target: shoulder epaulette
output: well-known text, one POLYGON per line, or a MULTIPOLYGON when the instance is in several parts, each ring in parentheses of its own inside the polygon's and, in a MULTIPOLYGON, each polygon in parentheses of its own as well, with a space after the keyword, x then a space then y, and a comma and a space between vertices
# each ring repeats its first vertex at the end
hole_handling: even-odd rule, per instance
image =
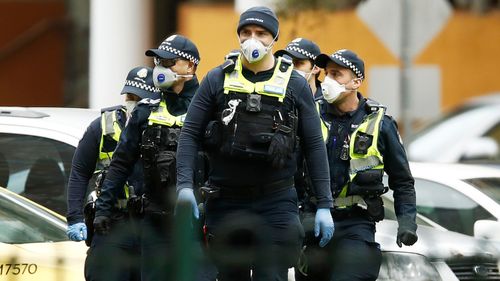
POLYGON ((365 105, 368 111, 373 112, 377 111, 381 108, 384 108, 382 109, 386 110, 386 106, 383 105, 376 101, 369 98, 367 98, 366 101, 365 105))
POLYGON ((101 113, 113 111, 121 109, 124 109, 124 106, 122 105, 115 105, 117 106, 113 106, 104 108, 101 109, 101 113))
POLYGON ((222 65, 222 69, 223 69, 225 73, 229 73, 233 71, 235 66, 236 61, 238 58, 240 54, 239 50, 232 50, 231 52, 227 54, 224 58, 225 60, 223 64, 222 65))
POLYGON ((280 69, 281 72, 286 72, 291 65, 292 67, 293 63, 292 59, 289 55, 285 54, 281 56, 281 60, 280 69))

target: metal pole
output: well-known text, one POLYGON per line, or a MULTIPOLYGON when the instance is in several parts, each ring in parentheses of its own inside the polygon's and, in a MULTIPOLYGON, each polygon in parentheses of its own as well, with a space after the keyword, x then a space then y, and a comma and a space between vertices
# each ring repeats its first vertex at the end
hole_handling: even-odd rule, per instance
POLYGON ((412 126, 411 99, 409 83, 410 81, 410 71, 412 62, 410 55, 410 48, 409 44, 411 15, 410 0, 401 0, 401 46, 400 80, 401 100, 401 115, 403 126, 403 138, 405 142, 410 139, 413 133, 412 126))

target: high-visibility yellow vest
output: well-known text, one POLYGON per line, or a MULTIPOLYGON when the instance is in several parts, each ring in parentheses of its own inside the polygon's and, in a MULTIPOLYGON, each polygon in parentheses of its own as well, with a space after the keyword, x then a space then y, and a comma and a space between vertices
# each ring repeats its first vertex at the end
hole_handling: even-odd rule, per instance
POLYGON ((235 66, 233 71, 225 74, 224 85, 224 93, 227 94, 234 92, 251 94, 256 93, 277 98, 281 103, 285 96, 287 87, 293 68, 290 61, 287 58, 279 57, 272 77, 268 80, 254 83, 247 80, 242 73, 242 63, 239 55, 235 62, 235 66), (282 67, 282 64, 289 64, 285 72, 281 71, 282 67))
POLYGON ((99 149, 99 161, 103 166, 107 166, 110 162, 114 151, 108 152, 104 152, 103 149, 104 144, 104 140, 106 136, 110 136, 117 143, 118 143, 122 130, 122 128, 117 119, 120 111, 125 112, 123 108, 110 111, 106 111, 101 114, 101 129, 102 131, 100 144, 99 149))
POLYGON ((347 189, 349 184, 355 177, 358 172, 373 169, 384 169, 383 157, 378 148, 378 141, 380 133, 380 128, 385 112, 385 107, 379 106, 364 118, 363 122, 358 127, 352 134, 350 140, 350 146, 349 153, 350 157, 349 178, 349 182, 343 187, 339 197, 345 197, 347 193, 347 189), (354 152, 354 147, 356 135, 361 132, 373 137, 371 145, 368 148, 366 154, 358 154, 354 152))
POLYGON ((316 108, 318 113, 320 117, 321 125, 321 129, 324 142, 326 143, 328 139, 329 127, 328 123, 325 122, 321 116, 320 107, 320 103, 318 102, 316 102, 316 108))
POLYGON ((148 125, 151 125, 156 124, 171 127, 175 126, 182 127, 186 116, 186 114, 184 114, 177 116, 172 115, 168 110, 166 104, 165 100, 161 100, 157 110, 151 112, 150 116, 148 118, 148 125))
MULTIPOLYGON (((125 113, 125 111, 122 107, 122 109, 117 109, 110 111, 104 111, 101 115, 101 139, 99 149, 99 156, 98 167, 94 173, 99 173, 105 167, 109 166, 113 155, 114 151, 108 152, 103 152, 104 141, 105 137, 110 136, 117 144, 122 132, 122 128, 118 121, 118 114, 121 112, 125 113)), ((124 185, 124 190, 125 198, 129 199, 129 190, 128 185, 124 185)), ((118 199, 118 203, 122 205, 125 204, 118 199)))

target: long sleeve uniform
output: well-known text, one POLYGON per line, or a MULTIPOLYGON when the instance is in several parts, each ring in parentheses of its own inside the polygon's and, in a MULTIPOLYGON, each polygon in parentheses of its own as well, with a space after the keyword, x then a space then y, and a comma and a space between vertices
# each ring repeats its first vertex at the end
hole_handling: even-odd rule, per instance
MULTIPOLYGON (((216 119, 216 113, 222 111, 224 107, 225 95, 223 91, 223 86, 225 74, 221 67, 217 67, 208 73, 202 83, 189 108, 180 137, 177 155, 177 188, 192 188, 196 154, 202 142, 206 126, 209 121, 216 119)), ((332 199, 329 184, 329 174, 325 146, 321 133, 319 117, 315 107, 311 91, 305 79, 293 71, 287 89, 287 95, 291 96, 298 111, 298 132, 310 172, 312 184, 318 198, 318 204, 320 208, 331 207, 332 199)), ((209 153, 210 162, 209 181, 213 184, 233 188, 243 188, 247 186, 256 186, 293 177, 296 170, 296 161, 288 161, 285 168, 278 170, 272 167, 270 162, 259 160, 242 160, 220 154, 221 153, 209 153)), ((243 68, 243 74, 250 82, 265 81, 272 76, 274 69, 257 73, 256 74, 243 68)))
MULTIPOLYGON (((157 106, 157 104, 153 105, 146 103, 140 103, 133 112, 125 128, 122 133, 117 147, 115 151, 106 177, 103 184, 101 194, 97 201, 96 216, 109 216, 115 203, 120 191, 129 175, 134 164, 139 160, 142 134, 148 124, 148 119, 151 112, 151 106, 157 106)), ((194 95, 194 93, 198 86, 198 82, 196 77, 192 80, 186 82, 182 91, 178 94, 169 91, 162 93, 162 97, 166 102, 168 111, 173 115, 177 116, 186 113, 187 107, 194 95)), ((148 186, 144 186, 144 193, 151 196, 150 191, 148 186)))

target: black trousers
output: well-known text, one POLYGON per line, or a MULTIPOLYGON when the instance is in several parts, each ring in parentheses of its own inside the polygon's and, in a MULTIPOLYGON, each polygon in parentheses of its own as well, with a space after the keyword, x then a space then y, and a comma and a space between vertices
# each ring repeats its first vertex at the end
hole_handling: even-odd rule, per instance
POLYGON ((293 266, 298 258, 304 234, 298 215, 297 194, 293 187, 288 189, 269 194, 263 198, 250 200, 219 198, 208 200, 206 206, 206 218, 209 234, 209 251, 219 271, 218 281, 287 281, 288 268, 293 266))
POLYGON ((295 273, 295 280, 300 281, 363 281, 376 280, 379 273, 382 258, 380 245, 374 241, 375 231, 375 224, 363 216, 362 212, 355 215, 342 218, 334 218, 335 224, 335 232, 333 237, 329 244, 323 248, 319 248, 317 241, 306 246, 302 254, 301 261, 307 263, 307 276, 303 275, 296 266, 295 273))
POLYGON ((138 228, 138 221, 129 219, 126 214, 114 214, 112 217, 112 223, 109 235, 102 235, 95 233, 91 245, 88 250, 84 268, 85 278, 88 281, 140 281, 140 240, 138 228))
MULTIPOLYGON (((174 280, 215 281, 217 270, 213 265, 206 260, 200 241, 197 236, 196 230, 191 228, 189 232, 179 231, 179 223, 185 224, 189 222, 178 221, 171 213, 167 214, 150 213, 146 212, 141 224, 141 273, 142 281, 174 280), (184 255, 184 259, 180 258, 184 255)), ((195 221, 192 226, 196 226, 195 221)))

